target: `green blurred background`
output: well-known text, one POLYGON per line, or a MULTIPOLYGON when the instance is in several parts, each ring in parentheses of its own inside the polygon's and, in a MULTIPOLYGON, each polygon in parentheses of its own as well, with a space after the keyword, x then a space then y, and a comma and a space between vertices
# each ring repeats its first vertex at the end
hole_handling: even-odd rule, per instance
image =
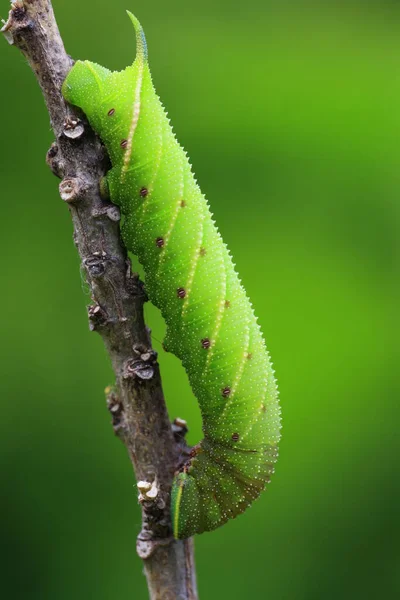
MULTIPOLYGON (((121 0, 53 1, 67 49, 74 57, 88 58, 119 70, 134 58, 134 37, 124 10, 129 7, 140 18, 147 34, 153 78, 180 140, 187 150, 254 304, 277 369, 283 410, 283 434, 280 459, 271 487, 247 513, 219 530, 195 538, 200 596, 206 600, 256 598, 287 600, 394 598, 400 593, 399 546, 399 387, 396 324, 398 295, 400 163, 400 3, 393 0, 316 3, 280 0, 175 2, 121 0)), ((2 408, 0 432, 2 547, 0 595, 5 598, 100 600, 147 599, 146 583, 134 548, 140 522, 135 483, 124 447, 113 435, 103 395, 104 387, 114 380, 100 337, 89 333, 85 307, 89 300, 72 239, 71 219, 57 192, 58 183, 44 164, 45 153, 53 138, 39 89, 22 56, 2 41, 0 54, 1 174, 1 356, 2 408)), ((163 353, 160 362, 170 415, 188 419, 191 443, 200 440, 201 426, 197 405, 178 360, 163 353)), ((158 351, 164 328, 155 310, 145 306, 158 351)), ((6 18, 9 3, 1 0, 0 13, 6 18)))

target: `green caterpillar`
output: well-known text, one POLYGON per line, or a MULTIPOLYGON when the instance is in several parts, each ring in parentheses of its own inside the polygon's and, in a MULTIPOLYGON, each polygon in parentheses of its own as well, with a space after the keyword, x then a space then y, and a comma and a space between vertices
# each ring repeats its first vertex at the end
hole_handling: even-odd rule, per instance
POLYGON ((250 303, 237 275, 230 255, 215 225, 206 200, 198 187, 186 154, 175 138, 165 111, 154 89, 148 63, 146 39, 138 20, 128 12, 136 31, 137 55, 133 65, 120 72, 112 72, 92 62, 77 61, 63 85, 63 93, 67 101, 81 108, 106 146, 113 166, 106 177, 111 200, 120 207, 123 216, 122 235, 127 248, 136 255, 144 268, 146 289, 150 299, 161 311, 167 326, 164 347, 182 360, 202 413, 204 438, 192 451, 190 459, 174 477, 171 501, 173 532, 175 537, 182 538, 214 529, 243 512, 264 488, 274 470, 280 433, 280 415, 277 388, 265 344, 250 303))

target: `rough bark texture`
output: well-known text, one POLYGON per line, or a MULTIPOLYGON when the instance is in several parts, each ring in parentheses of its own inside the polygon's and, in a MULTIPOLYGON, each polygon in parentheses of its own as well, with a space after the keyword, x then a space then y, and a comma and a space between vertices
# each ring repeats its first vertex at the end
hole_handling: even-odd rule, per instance
POLYGON ((178 541, 172 539, 169 508, 172 477, 177 465, 178 443, 184 448, 185 423, 178 420, 171 429, 164 400, 156 354, 153 350, 143 316, 143 304, 146 300, 142 284, 132 271, 126 250, 120 239, 118 208, 101 198, 99 182, 109 166, 109 160, 101 143, 79 111, 66 104, 61 93, 61 85, 73 63, 72 59, 66 54, 49 0, 26 0, 12 3, 9 19, 2 30, 7 40, 21 50, 35 73, 43 93, 56 139, 47 154, 47 161, 52 170, 61 180, 60 195, 69 207, 74 229, 74 238, 91 291, 93 303, 88 308, 90 327, 101 335, 111 359, 116 378, 115 388, 108 390, 107 400, 115 431, 127 447, 137 478, 143 517, 142 529, 137 540, 137 552, 144 562, 151 600, 193 600, 197 597, 192 540, 178 541))

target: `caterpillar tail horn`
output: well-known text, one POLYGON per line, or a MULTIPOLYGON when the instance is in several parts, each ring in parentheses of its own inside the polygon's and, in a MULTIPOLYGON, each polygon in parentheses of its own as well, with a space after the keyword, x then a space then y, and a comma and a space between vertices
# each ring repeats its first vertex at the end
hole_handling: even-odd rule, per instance
POLYGON ((126 11, 134 27, 136 35, 136 58, 143 63, 148 61, 148 51, 146 39, 143 29, 138 19, 129 11, 126 11))

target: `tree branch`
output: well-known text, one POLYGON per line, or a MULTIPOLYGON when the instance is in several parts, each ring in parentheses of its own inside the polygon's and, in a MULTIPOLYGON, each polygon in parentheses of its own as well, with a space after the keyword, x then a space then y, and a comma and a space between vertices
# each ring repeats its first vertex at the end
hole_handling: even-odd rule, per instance
POLYGON ((47 161, 53 172, 61 178, 60 195, 69 207, 74 229, 74 238, 90 288, 93 302, 88 308, 90 328, 101 335, 111 359, 116 379, 115 389, 109 389, 107 400, 115 431, 127 447, 138 480, 139 500, 142 506, 142 529, 137 540, 137 553, 143 559, 151 600, 195 600, 197 597, 192 540, 176 541, 171 534, 170 511, 170 490, 172 477, 177 465, 177 449, 176 436, 181 424, 175 425, 175 438, 170 425, 162 391, 157 355, 151 347, 149 332, 144 323, 143 305, 146 300, 144 289, 137 275, 133 274, 126 250, 120 238, 118 208, 102 199, 98 182, 109 167, 109 160, 104 148, 80 111, 66 104, 61 93, 61 86, 74 61, 66 53, 55 19, 50 0, 13 1, 8 20, 2 30, 8 40, 23 53, 35 73, 43 93, 56 139, 47 154, 47 161))

